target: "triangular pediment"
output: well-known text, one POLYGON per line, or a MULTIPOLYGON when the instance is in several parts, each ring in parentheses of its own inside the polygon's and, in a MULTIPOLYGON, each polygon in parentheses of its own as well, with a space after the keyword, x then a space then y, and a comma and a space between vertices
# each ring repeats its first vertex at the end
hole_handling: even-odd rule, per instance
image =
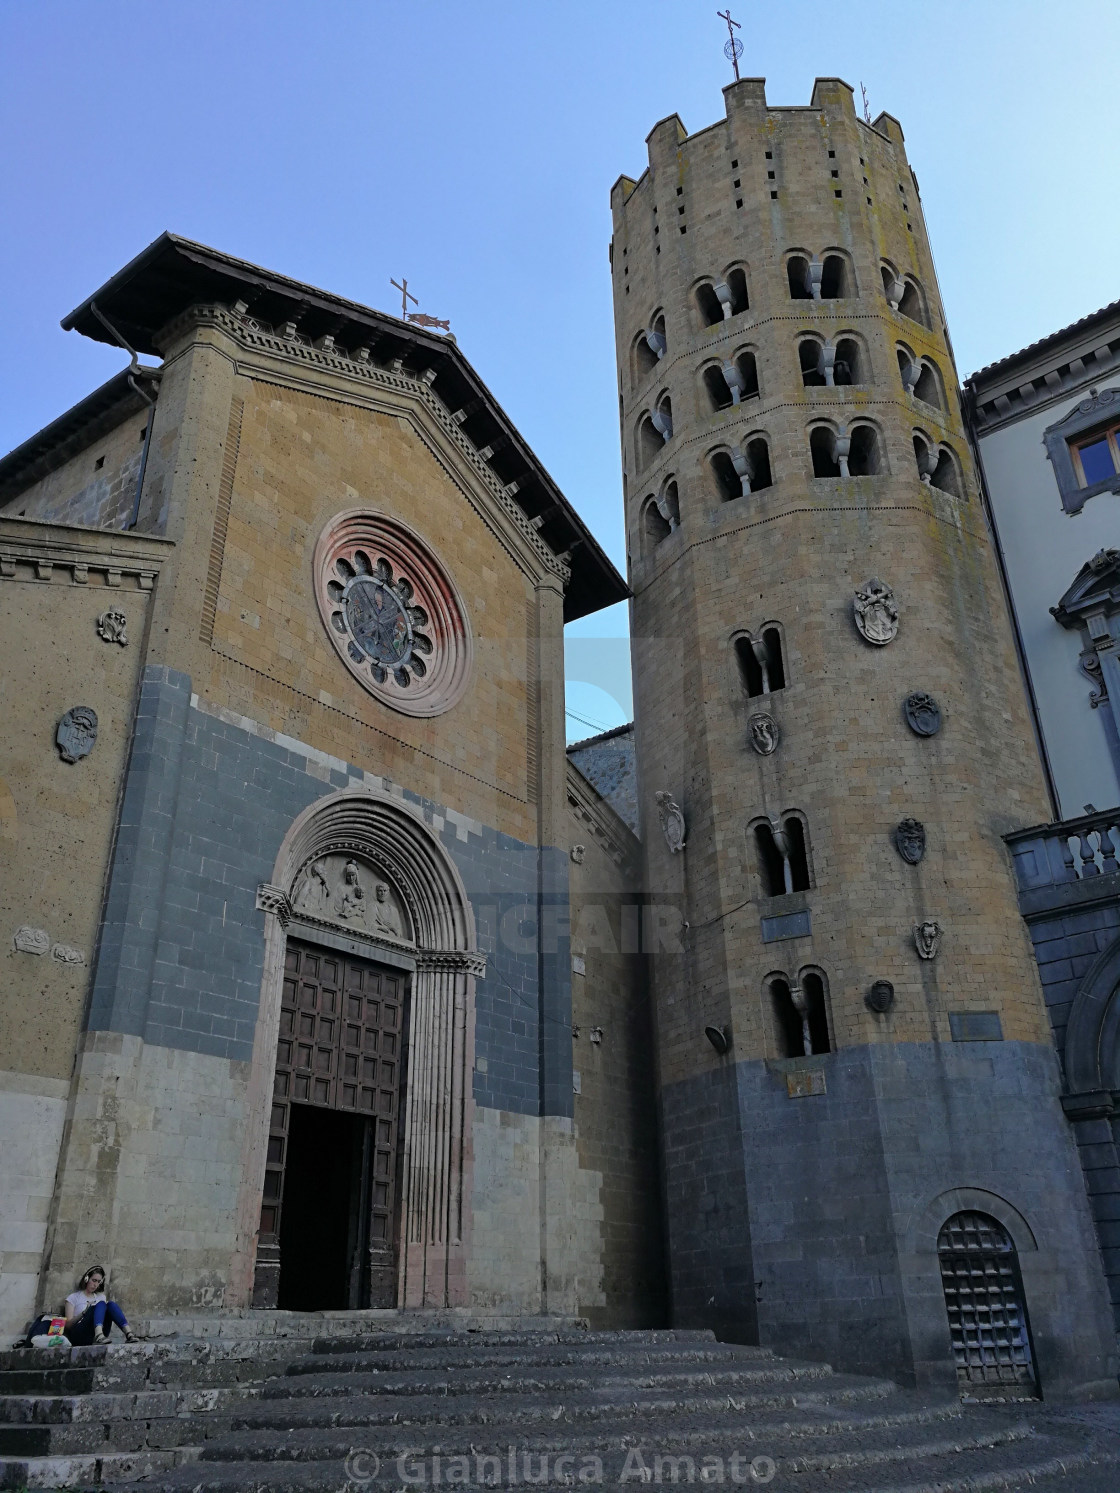
POLYGON ((1068 627, 1078 626, 1087 615, 1104 612, 1110 614, 1120 611, 1120 548, 1109 548, 1101 550, 1081 568, 1072 584, 1051 612, 1062 625, 1068 627))

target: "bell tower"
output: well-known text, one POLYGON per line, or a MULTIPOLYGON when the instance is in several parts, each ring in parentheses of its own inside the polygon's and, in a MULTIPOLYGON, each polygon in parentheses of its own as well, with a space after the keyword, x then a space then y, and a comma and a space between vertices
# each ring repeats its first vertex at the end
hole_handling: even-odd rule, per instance
POLYGON ((817 79, 809 107, 769 107, 762 79, 742 79, 725 90, 726 118, 692 136, 673 114, 648 135, 648 170, 614 184, 612 262, 632 620, 636 723, 674 1321, 917 1382, 983 1381, 985 1366, 971 1361, 968 1322, 1001 1313, 1001 1375, 1050 1387, 1105 1377, 1114 1343, 1088 1206, 1059 1097, 1060 1077, 1003 835, 1050 817, 958 398, 957 379, 915 179, 894 117, 863 122, 843 81, 817 79), (952 1284, 965 1239, 1001 1255, 1006 1299, 974 1300, 952 1284))

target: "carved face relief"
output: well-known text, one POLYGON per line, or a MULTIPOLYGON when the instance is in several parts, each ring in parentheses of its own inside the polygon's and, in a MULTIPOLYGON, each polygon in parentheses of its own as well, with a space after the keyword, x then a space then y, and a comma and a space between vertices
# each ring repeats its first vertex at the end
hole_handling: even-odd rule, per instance
POLYGON ((570 858, 573 863, 579 865, 584 863, 586 852, 586 847, 581 844, 574 844, 570 850, 570 858))
POLYGON ((928 737, 935 735, 941 727, 942 721, 940 708, 932 696, 927 693, 918 691, 907 696, 902 707, 909 727, 918 735, 928 737))
POLYGON ((351 855, 335 853, 318 857, 306 865, 294 882, 291 897, 293 913, 311 920, 337 923, 377 937, 406 942, 412 942, 398 897, 372 865, 351 855))
POLYGON ((880 646, 886 645, 894 639, 897 634, 899 625, 899 612, 892 589, 873 576, 855 594, 853 609, 855 623, 860 633, 868 642, 880 646))
POLYGON ((98 717, 91 707, 77 706, 66 712, 59 722, 56 732, 56 741, 62 760, 68 763, 75 763, 90 753, 96 741, 98 728, 98 717))
POLYGON ((127 646, 128 642, 125 630, 127 625, 127 616, 119 607, 114 607, 101 614, 97 620, 97 629, 102 640, 108 643, 116 643, 122 646, 127 646))
POLYGON ((895 996, 893 984, 885 979, 874 981, 865 996, 865 1003, 871 1011, 877 1014, 886 1014, 893 1007, 895 996))
POLYGON ((686 839, 686 828, 683 813, 671 794, 665 791, 658 791, 655 795, 661 827, 671 854, 675 854, 684 851, 686 839))
POLYGON ((771 755, 775 750, 779 741, 779 729, 772 715, 768 713, 760 713, 752 716, 748 722, 752 746, 759 755, 771 755))
POLYGON ((943 935, 942 927, 936 920, 928 919, 915 926, 913 931, 916 948, 920 958, 928 961, 936 958, 939 950, 943 935))
POLYGON ((924 825, 914 818, 903 818, 895 828, 894 839, 897 850, 902 859, 910 865, 917 865, 923 858, 926 846, 926 835, 924 825))
POLYGON ((341 514, 326 526, 317 544, 313 563, 317 603, 333 647, 357 681, 378 699, 405 714, 424 717, 438 715, 458 702, 469 681, 472 648, 465 610, 446 571, 425 544, 402 524, 370 510, 341 514))

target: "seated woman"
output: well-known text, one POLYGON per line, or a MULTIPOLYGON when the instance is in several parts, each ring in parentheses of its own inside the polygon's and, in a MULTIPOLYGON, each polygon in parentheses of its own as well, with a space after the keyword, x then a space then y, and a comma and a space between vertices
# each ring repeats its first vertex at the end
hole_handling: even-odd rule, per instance
POLYGON ((127 1342, 135 1342, 139 1339, 130 1328, 119 1306, 107 1300, 103 1290, 106 1274, 104 1267, 96 1265, 87 1270, 79 1282, 77 1289, 66 1298, 65 1314, 66 1318, 65 1336, 73 1346, 82 1346, 107 1343, 113 1323, 120 1328, 127 1342))

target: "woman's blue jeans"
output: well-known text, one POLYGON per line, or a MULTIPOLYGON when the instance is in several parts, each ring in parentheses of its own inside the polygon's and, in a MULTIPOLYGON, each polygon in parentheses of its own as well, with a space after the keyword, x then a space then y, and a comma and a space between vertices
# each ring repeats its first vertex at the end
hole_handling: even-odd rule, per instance
POLYGON ((87 1309, 78 1320, 70 1325, 65 1334, 70 1343, 75 1346, 84 1346, 93 1344, 95 1329, 100 1328, 108 1335, 114 1323, 124 1332, 128 1325, 123 1313, 115 1302, 100 1302, 87 1309))

